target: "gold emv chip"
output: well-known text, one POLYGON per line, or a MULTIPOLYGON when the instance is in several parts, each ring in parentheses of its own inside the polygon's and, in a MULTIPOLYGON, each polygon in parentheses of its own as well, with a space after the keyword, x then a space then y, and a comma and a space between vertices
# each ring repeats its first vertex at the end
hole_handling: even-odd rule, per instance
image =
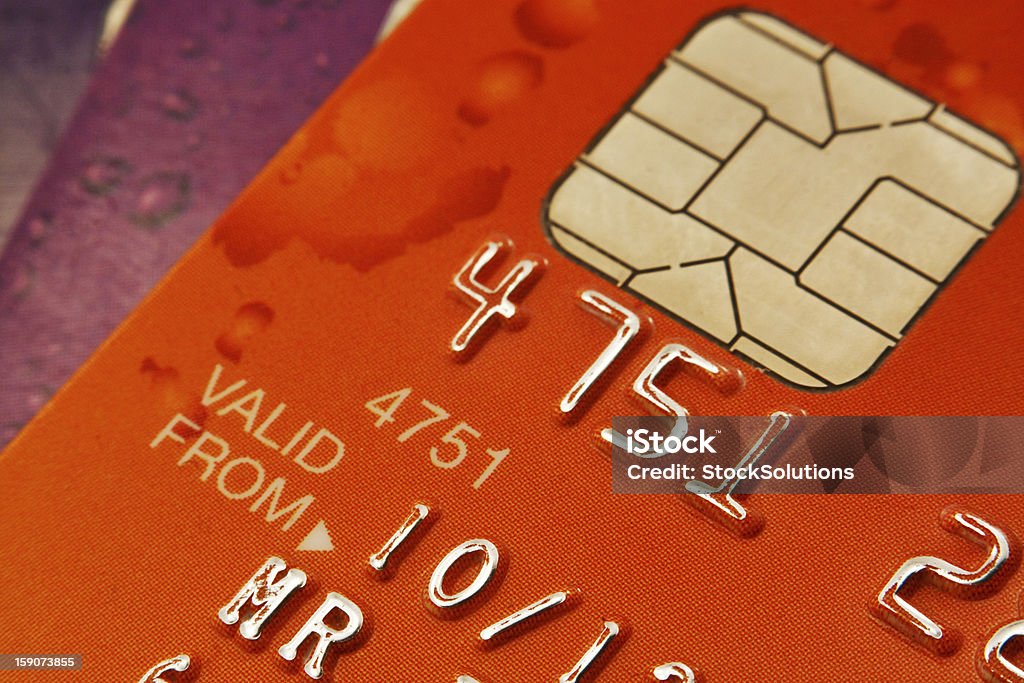
POLYGON ((1019 163, 1009 147, 991 134, 778 19, 758 12, 719 14, 696 29, 560 179, 546 201, 545 224, 553 243, 562 251, 646 301, 790 383, 807 388, 836 388, 866 375, 902 337, 909 325, 959 266, 1007 212, 1019 191, 1019 163))

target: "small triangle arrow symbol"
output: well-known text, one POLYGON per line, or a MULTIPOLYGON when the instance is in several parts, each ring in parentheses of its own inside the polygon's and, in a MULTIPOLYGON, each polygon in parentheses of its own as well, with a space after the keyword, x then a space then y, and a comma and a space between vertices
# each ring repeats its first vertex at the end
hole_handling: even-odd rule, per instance
POLYGON ((318 522, 297 547, 297 551, 332 551, 334 547, 330 534, 323 520, 319 520, 318 522))

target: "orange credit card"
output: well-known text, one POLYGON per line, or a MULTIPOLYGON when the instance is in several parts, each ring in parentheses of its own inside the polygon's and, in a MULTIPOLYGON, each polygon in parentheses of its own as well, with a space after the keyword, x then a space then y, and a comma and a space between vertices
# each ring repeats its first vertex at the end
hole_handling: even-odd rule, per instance
MULTIPOLYGON (((1024 61, 1018 45, 1024 7, 1014 0, 973 4, 930 0, 771 1, 743 10, 709 1, 431 0, 415 11, 320 108, 170 274, 0 457, 0 680, 215 681, 631 682, 1024 681, 1020 563, 1024 497, 969 488, 911 495, 732 494, 728 487, 688 495, 612 493, 613 416, 758 416, 772 429, 797 416, 1021 416, 1024 369, 1024 221, 1016 207, 1024 142, 1024 61)), ((960 421, 927 436, 941 450, 960 421)), ((1000 452, 1014 454, 1023 444, 1005 439, 1000 452)))

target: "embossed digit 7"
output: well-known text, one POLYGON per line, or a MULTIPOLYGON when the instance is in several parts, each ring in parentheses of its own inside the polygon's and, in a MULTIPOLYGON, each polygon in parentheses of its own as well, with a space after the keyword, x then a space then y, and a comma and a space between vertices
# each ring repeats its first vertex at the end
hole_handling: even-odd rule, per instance
POLYGON ((961 599, 977 599, 989 596, 998 590, 1019 564, 1019 543, 1012 534, 997 527, 978 516, 957 508, 947 508, 940 514, 940 526, 945 530, 988 549, 988 556, 976 570, 965 569, 933 556, 919 556, 906 561, 880 591, 872 610, 875 616, 910 639, 937 654, 945 656, 953 654, 959 647, 960 637, 955 631, 944 627, 924 614, 899 595, 899 591, 911 580, 922 580, 961 599))

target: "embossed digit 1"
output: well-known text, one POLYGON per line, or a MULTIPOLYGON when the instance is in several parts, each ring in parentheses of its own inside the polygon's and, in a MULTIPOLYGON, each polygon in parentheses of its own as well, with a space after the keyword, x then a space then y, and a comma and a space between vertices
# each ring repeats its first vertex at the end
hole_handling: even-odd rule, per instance
POLYGON ((469 318, 451 340, 449 349, 458 359, 472 354, 482 341, 483 336, 495 317, 502 318, 509 324, 524 322, 515 318, 519 310, 514 300, 522 297, 528 288, 543 272, 543 261, 538 257, 527 256, 512 266, 496 287, 488 287, 480 282, 479 277, 496 256, 511 249, 512 243, 507 239, 487 240, 453 277, 453 286, 475 309, 469 318))
POLYGON ((1020 620, 999 628, 989 639, 983 647, 977 661, 977 668, 981 679, 987 683, 1024 683, 1024 670, 1011 662, 1003 655, 1002 650, 1012 639, 1024 637, 1024 620, 1020 620))
POLYGON ((392 536, 381 549, 369 558, 368 564, 380 576, 388 577, 393 571, 394 562, 389 566, 393 556, 403 545, 431 515, 431 509, 426 505, 417 503, 413 505, 412 511, 392 536))
POLYGON ((561 675, 558 679, 559 683, 579 683, 583 678, 607 652, 607 650, 623 630, 617 622, 607 620, 603 622, 601 632, 592 644, 568 672, 561 675))
POLYGON ((879 593, 872 609, 875 616, 913 641, 939 655, 952 655, 959 647, 959 635, 928 617, 899 595, 899 591, 912 580, 923 580, 942 590, 962 599, 976 599, 989 596, 1000 588, 1019 562, 1019 544, 1014 536, 977 516, 958 508, 948 508, 940 514, 940 526, 945 530, 986 548, 988 555, 979 567, 973 570, 965 569, 933 556, 919 556, 904 562, 879 593))

